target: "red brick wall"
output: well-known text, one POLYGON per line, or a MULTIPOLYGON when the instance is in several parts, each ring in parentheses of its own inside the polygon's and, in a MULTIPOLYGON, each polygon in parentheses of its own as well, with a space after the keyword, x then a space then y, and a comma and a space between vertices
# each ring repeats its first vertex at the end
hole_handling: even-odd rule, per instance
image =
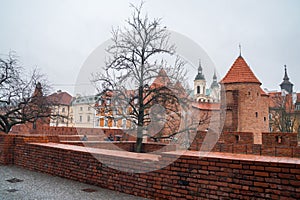
POLYGON ((268 116, 269 112, 268 97, 264 95, 261 95, 261 89, 259 84, 255 83, 235 83, 233 84, 224 84, 225 91, 222 92, 221 99, 221 106, 222 110, 221 119, 224 120, 224 131, 252 132, 254 133, 254 142, 257 144, 261 144, 261 132, 267 132, 269 129, 269 125, 268 116))
POLYGON ((14 162, 14 156, 15 148, 16 144, 22 145, 26 143, 35 142, 43 143, 52 142, 58 142, 58 137, 56 136, 44 136, 34 135, 36 136, 28 135, 20 135, 10 134, 0 133, 0 164, 8 165, 9 164, 13 164, 14 162))
MULTIPOLYGON (((31 170, 39 171, 83 182, 126 193, 154 199, 254 199, 300 199, 300 163, 298 159, 287 158, 283 161, 277 158, 261 157, 246 155, 240 158, 233 154, 210 153, 205 158, 200 158, 197 152, 191 152, 184 155, 168 166, 152 172, 135 174, 116 170, 108 167, 97 160, 82 147, 82 150, 73 151, 69 147, 45 146, 38 144, 17 144, 15 155, 15 164, 31 170)), ((117 167, 121 165, 133 170, 143 167, 147 168, 149 164, 158 165, 157 161, 153 160, 149 163, 149 157, 145 154, 143 159, 137 159, 130 154, 125 158, 107 153, 100 156, 113 165, 117 167)), ((166 154, 161 154, 160 160, 167 163, 174 158, 175 154, 170 153, 166 154)))
POLYGON ((32 129, 32 125, 30 124, 24 124, 26 125, 22 125, 14 126, 10 134, 19 134, 17 135, 32 134, 45 135, 50 136, 50 135, 54 136, 63 135, 104 135, 109 136, 110 134, 114 135, 112 136, 119 135, 123 136, 123 140, 126 141, 135 141, 136 139, 133 133, 125 132, 123 130, 119 129, 107 129, 89 128, 85 128, 65 127, 57 127, 43 126, 39 126, 35 129, 32 129))
POLYGON ((14 141, 14 135, 8 135, 4 133, 0 133, 0 164, 9 164, 13 163, 14 141))
MULTIPOLYGON (((266 156, 291 157, 295 157, 300 158, 300 146, 298 146, 297 137, 297 133, 262 133, 262 138, 263 144, 254 144, 253 137, 253 133, 241 132, 223 132, 220 136, 217 142, 214 147, 211 151, 216 152, 224 152, 242 154, 267 155, 266 156), (281 143, 276 142, 279 135, 281 138, 281 143)), ((210 133, 204 132, 198 132, 196 135, 194 140, 191 145, 190 150, 198 151, 201 150, 201 147, 203 144, 205 136, 210 133)))
POLYGON ((264 145, 269 146, 281 146, 290 147, 294 147, 298 146, 298 144, 297 133, 262 133, 262 141, 264 145))
MULTIPOLYGON (((84 146, 88 147, 104 149, 113 150, 122 150, 126 151, 133 152, 135 148, 135 142, 84 142, 74 141, 71 141, 67 142, 60 142, 63 144, 67 144, 80 146, 84 146)), ((142 150, 142 152, 146 152, 147 153, 157 151, 164 151, 164 152, 168 151, 172 151, 176 150, 176 146, 174 145, 170 145, 158 143, 143 143, 142 150)))

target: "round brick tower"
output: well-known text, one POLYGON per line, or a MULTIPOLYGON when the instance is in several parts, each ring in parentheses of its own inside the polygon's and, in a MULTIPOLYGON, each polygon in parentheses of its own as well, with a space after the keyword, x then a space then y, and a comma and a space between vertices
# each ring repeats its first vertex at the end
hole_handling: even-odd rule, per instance
POLYGON ((225 76, 220 82, 224 87, 221 93, 221 120, 224 120, 224 124, 223 131, 244 132, 252 132, 254 135, 254 143, 261 144, 261 132, 269 132, 269 128, 268 112, 269 114, 268 96, 261 88, 261 83, 256 77, 242 56, 240 55, 235 61, 225 76))

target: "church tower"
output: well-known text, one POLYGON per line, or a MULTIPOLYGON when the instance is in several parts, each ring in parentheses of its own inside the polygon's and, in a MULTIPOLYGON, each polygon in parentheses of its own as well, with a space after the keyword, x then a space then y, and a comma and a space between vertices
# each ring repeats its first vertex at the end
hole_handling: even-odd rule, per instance
POLYGON ((268 113, 269 113, 268 96, 261 88, 261 83, 256 77, 242 56, 240 55, 235 61, 225 76, 220 82, 224 88, 221 92, 221 121, 224 121, 223 131, 244 132, 252 132, 254 135, 254 143, 261 144, 261 132, 269 132, 269 128, 268 113))
POLYGON ((284 65, 284 69, 285 73, 284 75, 283 82, 280 84, 281 90, 284 90, 290 94, 294 93, 293 92, 293 85, 289 80, 289 78, 287 74, 287 70, 286 65, 284 65))
POLYGON ((203 70, 201 65, 201 61, 199 60, 198 74, 196 76, 194 80, 194 96, 197 101, 203 101, 207 98, 205 98, 206 94, 206 81, 202 71, 203 70))
POLYGON ((218 102, 220 99, 220 87, 217 81, 217 78, 216 73, 214 70, 213 81, 210 87, 210 92, 211 90, 210 97, 212 98, 213 102, 218 102))

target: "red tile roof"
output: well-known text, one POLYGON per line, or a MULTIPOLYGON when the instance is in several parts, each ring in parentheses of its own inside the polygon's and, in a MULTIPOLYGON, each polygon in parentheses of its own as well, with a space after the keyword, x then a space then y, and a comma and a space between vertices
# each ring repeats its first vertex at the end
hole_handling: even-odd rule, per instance
POLYGON ((220 110, 220 103, 216 103, 202 102, 196 102, 191 105, 195 108, 197 108, 201 110, 220 110))
POLYGON ((153 81, 152 86, 156 87, 169 86, 167 85, 171 84, 171 82, 165 70, 163 69, 161 69, 158 74, 155 80, 153 81))
POLYGON ((246 62, 242 56, 239 56, 235 61, 225 76, 220 82, 221 83, 257 83, 261 84, 261 83, 256 77, 246 62))
POLYGON ((260 90, 260 94, 263 96, 269 96, 261 87, 260 90))
POLYGON ((269 107, 275 109, 285 108, 286 112, 293 112, 295 107, 293 103, 293 98, 291 94, 287 94, 286 96, 282 96, 282 93, 280 92, 270 92, 269 95, 269 107))
POLYGON ((52 103, 58 105, 70 105, 72 98, 72 96, 66 92, 56 92, 58 93, 54 93, 48 96, 48 100, 52 103))

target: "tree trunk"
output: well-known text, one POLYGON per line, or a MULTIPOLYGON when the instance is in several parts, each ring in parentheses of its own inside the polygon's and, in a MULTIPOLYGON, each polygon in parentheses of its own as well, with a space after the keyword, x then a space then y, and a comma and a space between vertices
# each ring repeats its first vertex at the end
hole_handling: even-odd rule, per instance
MULTIPOLYGON (((144 119, 144 104, 143 93, 144 91, 143 82, 141 79, 139 89, 139 97, 138 95, 139 105, 138 121, 137 134, 136 147, 135 152, 140 153, 141 153, 142 147, 143 137, 144 119)), ((143 71, 142 69, 142 73, 143 75, 143 71)), ((143 67, 142 68, 143 70, 143 67)))
POLYGON ((142 149, 142 144, 143 138, 138 137, 136 141, 136 147, 135 152, 140 153, 141 153, 142 149))

